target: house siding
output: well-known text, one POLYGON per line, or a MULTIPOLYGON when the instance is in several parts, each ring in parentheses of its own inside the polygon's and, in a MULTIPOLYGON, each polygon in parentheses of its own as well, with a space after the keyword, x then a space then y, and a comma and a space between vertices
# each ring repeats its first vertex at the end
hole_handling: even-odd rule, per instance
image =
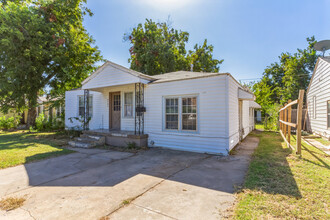
POLYGON ((326 61, 322 60, 322 58, 319 58, 318 64, 314 73, 314 76, 310 85, 307 96, 308 114, 311 129, 313 133, 321 135, 325 137, 330 138, 330 130, 327 126, 327 101, 330 100, 330 64, 326 61), (316 99, 316 118, 314 118, 314 110, 313 99, 314 95, 316 99))
POLYGON ((149 147, 157 146, 190 151, 211 153, 228 154, 227 118, 228 106, 226 103, 226 75, 220 76, 169 82, 163 83, 150 84, 146 86, 145 99, 146 112, 145 115, 145 131, 149 136, 149 147), (164 113, 163 98, 169 96, 184 96, 194 95, 198 96, 198 117, 197 121, 198 127, 198 132, 170 131, 164 130, 164 113))
MULTIPOLYGON (((229 100, 228 98, 229 114, 229 123, 228 127, 229 135, 229 148, 230 150, 234 148, 239 142, 239 103, 238 92, 241 87, 235 80, 228 76, 228 94, 229 100)), ((250 128, 249 107, 249 102, 248 100, 244 100, 243 102, 242 100, 242 124, 244 131, 243 138, 244 138, 249 134, 251 130, 250 128)))
POLYGON ((104 68, 101 72, 94 77, 92 78, 82 86, 82 89, 91 89, 108 87, 113 86, 124 85, 128 85, 128 84, 140 82, 141 80, 137 77, 125 72, 110 65, 108 65, 104 67, 104 68))

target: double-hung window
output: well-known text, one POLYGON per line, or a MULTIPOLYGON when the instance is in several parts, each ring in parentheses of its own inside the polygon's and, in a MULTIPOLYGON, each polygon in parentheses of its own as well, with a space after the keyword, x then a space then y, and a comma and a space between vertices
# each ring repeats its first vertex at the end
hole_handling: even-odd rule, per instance
POLYGON ((186 130, 195 131, 197 130, 197 98, 195 97, 191 97, 187 98, 182 98, 182 130, 186 130))
POLYGON ((166 102, 165 119, 165 128, 167 129, 174 130, 178 130, 179 118, 178 99, 179 98, 166 98, 166 102))
POLYGON ((129 92, 124 94, 124 117, 133 117, 133 92, 129 92))
MULTIPOLYGON (((78 108, 78 115, 81 117, 85 116, 84 115, 84 108, 85 110, 84 101, 84 96, 78 96, 79 107, 78 108)), ((91 95, 90 94, 88 98, 89 106, 89 117, 92 117, 93 113, 93 96, 91 95)))
POLYGON ((188 96, 190 97, 181 96, 183 97, 165 98, 165 126, 164 126, 166 130, 191 131, 197 131, 197 97, 195 96, 188 96))
POLYGON ((330 128, 330 100, 328 101, 327 102, 327 126, 329 130, 330 128))

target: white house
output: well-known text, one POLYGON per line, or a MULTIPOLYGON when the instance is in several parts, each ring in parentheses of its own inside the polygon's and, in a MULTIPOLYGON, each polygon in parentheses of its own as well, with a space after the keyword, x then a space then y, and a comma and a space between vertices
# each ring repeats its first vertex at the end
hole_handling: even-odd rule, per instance
MULTIPOLYGON (((82 116, 88 113, 91 118, 89 122, 89 131, 84 133, 103 135, 107 144, 113 145, 128 144, 127 140, 151 147, 161 147, 179 150, 217 154, 226 154, 254 129, 254 107, 261 107, 254 102, 254 95, 249 91, 245 89, 228 73, 210 73, 181 71, 152 76, 140 73, 108 61, 83 82, 81 89, 66 91, 65 111, 66 127, 71 128, 82 125, 78 120, 70 120, 70 118, 82 116)), ((76 144, 84 140, 77 138, 76 144)))
POLYGON ((309 125, 310 129, 313 133, 318 134, 327 138, 330 138, 330 57, 320 57, 317 61, 314 70, 307 92, 307 100, 309 125))

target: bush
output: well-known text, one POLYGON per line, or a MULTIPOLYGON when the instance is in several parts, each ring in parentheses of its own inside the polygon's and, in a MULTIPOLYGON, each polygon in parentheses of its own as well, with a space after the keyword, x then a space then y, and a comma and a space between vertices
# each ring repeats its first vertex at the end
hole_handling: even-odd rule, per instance
POLYGON ((48 120, 42 112, 36 119, 35 128, 38 131, 48 131, 59 130, 63 130, 64 128, 64 123, 62 119, 60 118, 56 118, 56 117, 52 119, 50 117, 48 120))
POLYGON ((279 113, 280 105, 275 103, 275 104, 268 107, 266 111, 266 115, 264 123, 264 128, 265 130, 278 131, 279 129, 278 124, 279 126, 279 113))
POLYGON ((6 118, 6 116, 2 116, 1 118, 0 116, 0 129, 2 130, 6 130, 10 129, 17 128, 18 125, 20 124, 21 116, 18 116, 6 118))

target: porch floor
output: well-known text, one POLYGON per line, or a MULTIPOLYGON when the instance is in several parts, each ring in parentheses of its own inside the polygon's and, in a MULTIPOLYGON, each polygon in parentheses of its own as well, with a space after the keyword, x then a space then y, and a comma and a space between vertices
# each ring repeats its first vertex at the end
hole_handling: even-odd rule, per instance
MULTIPOLYGON (((135 133, 134 131, 118 130, 99 129, 94 129, 96 130, 90 130, 84 131, 84 133, 89 134, 102 135, 104 135, 109 136, 107 135, 114 136, 127 137, 129 135, 135 135, 135 133)), ((141 135, 143 135, 142 133, 141 135)))

